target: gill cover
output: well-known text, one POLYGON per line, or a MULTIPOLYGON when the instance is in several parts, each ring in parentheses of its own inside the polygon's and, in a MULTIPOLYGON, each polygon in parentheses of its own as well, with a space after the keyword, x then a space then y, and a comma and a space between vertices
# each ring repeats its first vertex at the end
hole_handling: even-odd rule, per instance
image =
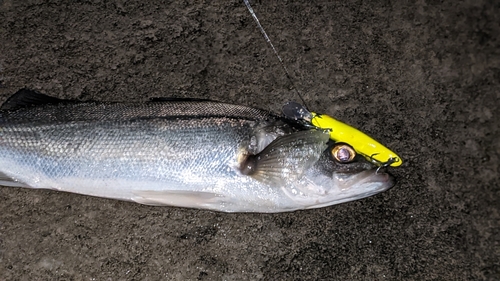
POLYGON ((297 180, 317 162, 327 147, 329 137, 328 133, 322 130, 308 130, 291 133, 277 138, 272 142, 262 151, 255 155, 246 155, 242 160, 240 164, 240 173, 250 176, 259 181, 272 186, 284 186, 297 180))

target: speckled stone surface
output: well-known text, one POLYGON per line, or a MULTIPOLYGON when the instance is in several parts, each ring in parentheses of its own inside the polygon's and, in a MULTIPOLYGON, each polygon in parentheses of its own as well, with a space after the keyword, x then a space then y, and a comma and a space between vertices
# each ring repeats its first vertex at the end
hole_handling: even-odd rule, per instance
MULTIPOLYGON (((326 113, 360 128, 389 146, 405 159, 404 165, 392 171, 398 180, 397 186, 382 194, 363 200, 321 209, 279 214, 229 214, 177 208, 141 206, 137 204, 49 191, 0 187, 0 280, 500 280, 500 192, 499 175, 500 135, 500 9, 498 1, 464 1, 420 1, 416 3, 379 1, 292 1, 255 1, 254 7, 289 70, 296 87, 303 95, 310 109, 326 113)), ((98 1, 24 1, 2 0, 0 4, 0 95, 2 101, 24 86, 61 98, 139 101, 161 96, 207 98, 263 108, 277 112, 284 101, 298 99, 279 64, 241 1, 98 1)))

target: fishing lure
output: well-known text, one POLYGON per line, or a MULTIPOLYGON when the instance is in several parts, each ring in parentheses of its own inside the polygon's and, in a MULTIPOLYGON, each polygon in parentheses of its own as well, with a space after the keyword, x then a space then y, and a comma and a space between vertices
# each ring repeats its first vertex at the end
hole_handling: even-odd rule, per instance
MULTIPOLYGON (((320 114, 308 111, 305 106, 292 102, 288 102, 283 108, 284 116, 303 122, 307 125, 329 131, 331 139, 337 142, 343 142, 351 146, 357 153, 362 155, 366 158, 380 167, 385 167, 389 166, 396 167, 402 165, 402 159, 395 153, 374 139, 357 129, 332 117, 325 114, 320 114)), ((293 84, 288 71, 276 49, 262 26, 248 0, 244 0, 244 2, 264 37, 266 41, 271 47, 285 72, 287 77, 293 84)), ((304 104, 304 100, 298 91, 296 92, 304 104)))
POLYGON ((371 137, 357 129, 332 117, 325 114, 321 114, 310 112, 303 106, 294 102, 289 102, 283 106, 283 112, 288 118, 303 122, 307 125, 329 131, 330 137, 332 140, 349 144, 357 153, 362 155, 372 162, 382 167, 390 166, 395 167, 400 166, 402 162, 401 158, 395 153, 371 137))

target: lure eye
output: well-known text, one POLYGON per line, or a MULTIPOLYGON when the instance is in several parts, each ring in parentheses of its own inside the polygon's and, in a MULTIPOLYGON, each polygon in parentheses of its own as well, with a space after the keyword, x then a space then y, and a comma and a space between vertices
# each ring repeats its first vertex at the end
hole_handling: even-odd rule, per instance
POLYGON ((347 163, 351 161, 355 158, 356 154, 356 153, 353 148, 346 144, 337 144, 331 149, 331 153, 333 158, 340 163, 347 163))

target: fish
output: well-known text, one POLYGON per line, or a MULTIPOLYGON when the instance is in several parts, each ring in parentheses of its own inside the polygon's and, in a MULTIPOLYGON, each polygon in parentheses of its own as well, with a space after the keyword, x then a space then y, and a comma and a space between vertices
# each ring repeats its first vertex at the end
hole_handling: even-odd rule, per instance
POLYGON ((147 205, 185 207, 224 212, 244 212, 275 213, 323 207, 368 197, 391 188, 395 182, 393 177, 351 149, 348 144, 331 141, 329 131, 301 126, 298 122, 262 109, 207 100, 191 99, 156 98, 143 102, 108 102, 65 100, 49 96, 30 89, 20 89, 0 107, 0 185, 18 187, 53 190, 134 202, 147 205))

